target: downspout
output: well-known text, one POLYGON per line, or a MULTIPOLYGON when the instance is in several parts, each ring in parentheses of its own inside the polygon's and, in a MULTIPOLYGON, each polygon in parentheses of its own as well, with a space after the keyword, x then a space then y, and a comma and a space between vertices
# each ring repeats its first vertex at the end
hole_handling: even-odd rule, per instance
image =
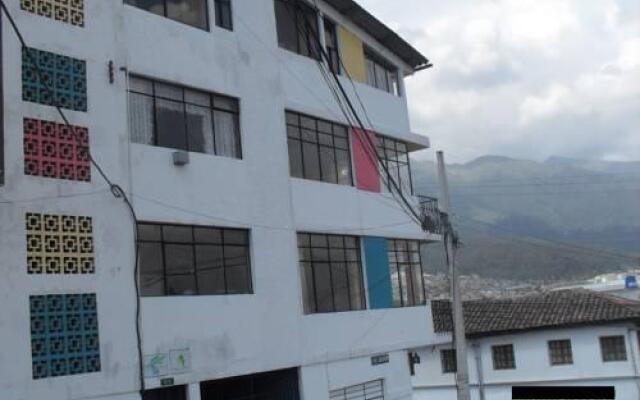
POLYGON ((478 342, 474 341, 472 344, 473 349, 476 368, 477 375, 479 396, 480 400, 485 400, 485 395, 484 380, 482 366, 481 350, 478 342))
POLYGON ((637 332, 632 328, 628 328, 628 336, 629 348, 631 356, 632 365, 633 365, 634 378, 634 382, 638 390, 638 398, 640 398, 640 373, 638 369, 638 364, 636 354, 636 349, 639 347, 634 345, 634 336, 637 336, 632 333, 637 332))

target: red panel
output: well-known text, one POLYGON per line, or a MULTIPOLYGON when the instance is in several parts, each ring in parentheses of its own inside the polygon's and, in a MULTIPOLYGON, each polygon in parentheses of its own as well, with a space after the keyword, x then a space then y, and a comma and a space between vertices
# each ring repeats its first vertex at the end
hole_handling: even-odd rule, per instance
POLYGON ((375 134, 371 132, 366 132, 359 129, 353 129, 352 134, 352 143, 356 176, 356 187, 359 189, 374 192, 381 192, 381 184, 376 153, 377 138, 375 134))
POLYGON ((91 181, 91 170, 87 152, 89 144, 88 129, 81 127, 72 127, 75 132, 74 135, 66 125, 53 122, 33 119, 24 119, 24 148, 25 174, 30 175, 61 179, 81 181, 91 181))

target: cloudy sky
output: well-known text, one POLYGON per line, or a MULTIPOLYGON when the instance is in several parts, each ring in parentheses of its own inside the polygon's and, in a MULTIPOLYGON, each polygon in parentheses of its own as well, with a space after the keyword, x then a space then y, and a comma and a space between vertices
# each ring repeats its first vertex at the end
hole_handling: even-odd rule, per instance
POLYGON ((465 162, 482 155, 493 154, 540 160, 555 156, 627 161, 640 159, 640 0, 360 0, 361 4, 406 38, 435 64, 435 68, 421 72, 407 80, 413 130, 431 136, 434 148, 446 150, 448 161, 465 162))

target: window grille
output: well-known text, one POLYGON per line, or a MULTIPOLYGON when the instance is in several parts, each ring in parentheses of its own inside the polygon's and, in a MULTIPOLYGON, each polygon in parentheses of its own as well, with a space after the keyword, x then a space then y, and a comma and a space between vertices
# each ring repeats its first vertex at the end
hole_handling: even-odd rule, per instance
POLYGON ((383 380, 376 380, 364 383, 330 391, 330 400, 375 400, 384 399, 384 384, 383 380))

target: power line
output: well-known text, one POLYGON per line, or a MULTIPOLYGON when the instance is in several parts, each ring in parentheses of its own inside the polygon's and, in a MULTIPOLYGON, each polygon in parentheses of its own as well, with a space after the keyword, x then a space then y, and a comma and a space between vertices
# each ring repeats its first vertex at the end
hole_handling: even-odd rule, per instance
MULTIPOLYGON (((285 231, 295 231, 295 227, 290 228, 286 227, 252 223, 252 222, 236 220, 228 218, 216 216, 198 211, 182 207, 169 204, 161 201, 136 194, 132 194, 132 197, 170 209, 183 212, 191 215, 203 217, 216 221, 220 221, 238 226, 250 226, 254 228, 258 228, 285 231)), ((335 228, 334 233, 363 232, 385 228, 402 226, 412 224, 414 223, 410 221, 400 221, 398 222, 375 226, 356 228, 335 228)))
MULTIPOLYGON (((386 174, 388 182, 392 183, 391 192, 395 189, 400 197, 404 207, 407 207, 407 215, 415 221, 419 225, 421 225, 419 213, 416 212, 406 198, 391 175, 386 165, 376 151, 376 147, 371 138, 366 134, 367 130, 364 126, 347 93, 335 72, 329 68, 332 77, 348 107, 350 112, 356 120, 359 127, 364 134, 362 135, 368 142, 373 154, 378 160, 378 166, 383 168, 386 174)), ((296 23, 297 31, 308 38, 313 37, 316 49, 328 64, 330 60, 318 37, 309 26, 309 22, 304 18, 304 25, 305 31, 296 23)), ((291 5, 294 1, 297 12, 304 16, 305 14, 300 5, 300 0, 288 0, 284 2, 291 5)), ((324 65, 321 59, 316 59, 319 65, 324 68, 324 65)), ((349 113, 345 113, 345 118, 350 121, 349 113)), ((352 129, 355 127, 349 122, 352 129)), ((294 22, 297 21, 293 16, 294 22)), ((292 12, 288 7, 290 13, 292 12)))
POLYGON ((71 198, 91 196, 103 193, 109 192, 109 189, 104 189, 88 192, 80 193, 64 195, 47 196, 32 198, 19 199, 7 200, 3 199, 0 202, 0 204, 14 204, 31 203, 43 201, 47 200, 62 199, 67 199, 71 198))
MULTIPOLYGON (((85 147, 78 133, 70 123, 63 110, 58 104, 54 104, 55 109, 74 138, 91 163, 105 182, 108 184, 111 194, 117 199, 121 199, 126 205, 133 221, 134 249, 134 284, 136 295, 136 328, 137 346, 139 361, 139 373, 140 393, 144 392, 144 385, 142 343, 140 321, 140 294, 138 278, 138 262, 137 241, 136 237, 137 233, 137 218, 135 210, 127 195, 120 185, 113 183, 106 173, 92 155, 89 144, 85 147)), ((27 44, 19 28, 14 20, 5 3, 4 0, 0 0, 0 6, 6 15, 14 32, 19 40, 23 54, 26 54, 28 62, 35 72, 39 80, 52 99, 56 97, 52 85, 53 83, 48 81, 34 58, 31 49, 27 44)))
POLYGON ((484 192, 480 191, 472 192, 465 192, 461 193, 456 191, 451 195, 454 197, 467 197, 471 196, 476 197, 488 196, 497 197, 509 197, 532 196, 547 196, 564 195, 587 194, 592 194, 596 193, 604 195, 607 195, 611 193, 616 193, 635 192, 640 191, 640 187, 636 188, 622 189, 613 190, 609 190, 605 193, 600 190, 560 191, 538 192, 534 191, 526 192, 484 192))
MULTIPOLYGON (((564 242, 554 241, 538 237, 525 235, 517 236, 512 232, 505 232, 509 237, 505 239, 520 242, 535 246, 547 248, 547 249, 572 251, 576 253, 599 256, 607 258, 626 259, 632 261, 638 261, 640 257, 635 257, 625 254, 619 253, 572 244, 564 242)), ((474 224, 487 226, 504 232, 504 228, 497 225, 467 217, 456 215, 455 217, 468 221, 474 224)))
MULTIPOLYGON (((640 180, 636 179, 620 179, 622 180, 604 181, 583 181, 579 182, 575 181, 563 182, 541 182, 519 183, 501 183, 503 184, 495 183, 496 184, 488 183, 459 183, 450 185, 453 187, 467 188, 468 187, 504 187, 541 186, 562 186, 585 185, 623 185, 627 183, 640 184, 640 180)), ((426 186, 434 186, 438 183, 425 183, 426 186)))
MULTIPOLYGON (((636 179, 640 179, 640 173, 638 174, 624 172, 610 172, 604 173, 569 175, 557 175, 535 176, 528 178, 509 178, 501 179, 499 178, 486 180, 482 180, 482 183, 461 182, 456 184, 452 184, 453 186, 458 185, 483 185, 489 183, 538 183, 534 181, 539 181, 559 179, 574 179, 598 177, 604 179, 610 179, 613 177, 626 177, 636 179)), ((429 182, 428 185, 437 185, 437 182, 429 182)))

